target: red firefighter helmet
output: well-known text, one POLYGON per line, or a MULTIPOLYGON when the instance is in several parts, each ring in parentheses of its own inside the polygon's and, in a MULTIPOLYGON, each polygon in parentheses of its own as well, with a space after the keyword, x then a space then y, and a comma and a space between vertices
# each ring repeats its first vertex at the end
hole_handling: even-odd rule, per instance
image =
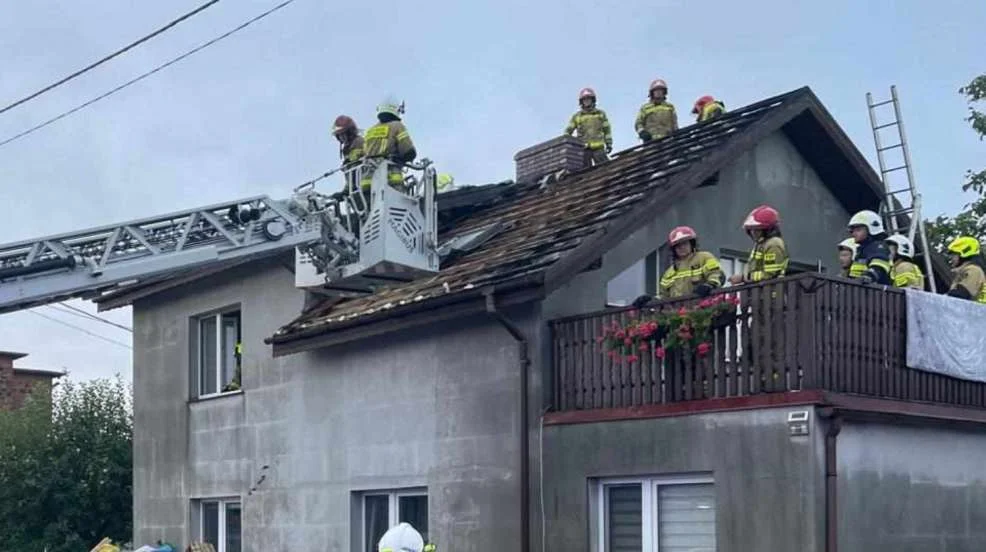
POLYGON ((697 114, 701 112, 702 108, 708 104, 715 101, 714 97, 710 95, 705 95, 697 99, 693 107, 692 113, 697 114))
POLYGON ((587 87, 580 90, 579 95, 579 100, 581 103, 581 100, 588 97, 589 98, 596 99, 596 94, 592 88, 587 87))
POLYGON ((341 133, 348 130, 356 128, 356 124, 354 120, 350 117, 346 115, 339 115, 335 120, 333 130, 333 134, 338 136, 341 133))
POLYGON ((777 227, 779 223, 779 214, 777 210, 767 205, 762 205, 753 209, 749 214, 743 224, 743 228, 748 231, 756 229, 765 230, 777 227))
POLYGON ((694 229, 688 226, 678 226, 671 230, 668 236, 668 241, 670 246, 673 247, 682 242, 688 240, 693 240, 697 239, 697 235, 694 229))

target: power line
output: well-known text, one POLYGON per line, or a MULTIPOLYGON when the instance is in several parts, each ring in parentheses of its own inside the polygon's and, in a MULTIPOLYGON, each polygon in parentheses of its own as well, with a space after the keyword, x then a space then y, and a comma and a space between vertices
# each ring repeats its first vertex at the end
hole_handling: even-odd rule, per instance
POLYGON ((132 328, 112 321, 67 304, 56 304, 54 305, 45 305, 48 307, 59 312, 76 316, 91 321, 99 322, 133 333, 132 328))
POLYGON ((218 42, 294 2, 296 0, 286 0, 269 10, 247 21, 235 28, 145 73, 109 91, 57 116, 18 134, 10 137, 0 142, 0 147, 5 145, 52 124, 128 87, 180 61, 218 42))
POLYGON ((132 350, 131 346, 126 344, 89 331, 80 327, 46 315, 30 309, 29 308, 28 312, 57 323, 64 325, 101 340, 121 346, 132 350))
POLYGON ((101 65, 172 28, 180 23, 201 12, 220 1, 218 0, 211 0, 192 11, 172 21, 166 25, 117 51, 78 71, 5 107, 0 110, 0 115, 53 89, 101 65))

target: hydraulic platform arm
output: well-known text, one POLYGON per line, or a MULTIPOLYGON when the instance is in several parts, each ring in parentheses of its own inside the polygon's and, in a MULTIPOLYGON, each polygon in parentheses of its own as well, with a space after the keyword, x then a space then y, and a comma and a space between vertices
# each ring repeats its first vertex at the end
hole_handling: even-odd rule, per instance
POLYGON ((127 285, 156 275, 217 261, 245 258, 283 249, 287 250, 320 239, 320 225, 317 217, 310 217, 293 202, 272 200, 264 195, 71 233, 48 236, 38 239, 0 245, 0 313, 76 298, 91 298, 122 284, 127 285))

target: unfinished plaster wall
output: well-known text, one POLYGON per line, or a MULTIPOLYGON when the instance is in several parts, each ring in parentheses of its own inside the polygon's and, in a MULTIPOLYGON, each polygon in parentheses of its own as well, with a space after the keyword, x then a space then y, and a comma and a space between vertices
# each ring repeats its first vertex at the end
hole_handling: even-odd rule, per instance
POLYGON ((903 552, 968 552, 986 550, 986 470, 982 461, 986 454, 986 433, 937 424, 929 427, 914 427, 886 424, 846 422, 838 437, 839 551, 844 552, 866 552, 876 550, 891 550, 903 552))

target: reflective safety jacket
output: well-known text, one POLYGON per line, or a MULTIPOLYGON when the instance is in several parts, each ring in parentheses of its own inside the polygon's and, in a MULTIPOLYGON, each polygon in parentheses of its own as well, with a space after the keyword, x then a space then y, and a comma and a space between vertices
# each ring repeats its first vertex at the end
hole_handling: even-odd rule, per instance
POLYGON ((602 109, 592 108, 587 110, 583 109, 574 114, 565 130, 565 134, 571 135, 572 131, 576 131, 576 136, 586 144, 589 149, 596 150, 612 147, 612 140, 611 127, 606 114, 602 109))
POLYGON ((860 279, 866 274, 873 283, 887 285, 891 285, 890 273, 891 269, 889 250, 883 241, 883 237, 877 238, 869 235, 863 242, 858 244, 857 251, 849 273, 849 278, 860 279))
POLYGON ((901 259, 895 262, 890 271, 890 277, 895 287, 902 288, 908 287, 923 290, 924 288, 924 276, 922 271, 914 262, 901 259))
MULTIPOLYGON (((385 158, 398 163, 404 163, 412 161, 416 155, 415 147, 405 126, 399 121, 391 121, 386 123, 380 123, 369 128, 366 132, 364 144, 365 157, 368 159, 385 158)), ((391 166, 388 173, 388 181, 392 186, 403 186, 403 175, 399 166, 391 166)), ((362 174, 361 185, 362 189, 370 189, 372 180, 372 170, 367 170, 362 174)))
POLYGON ((652 139, 657 139, 665 136, 678 129, 677 115, 674 106, 667 102, 662 102, 658 104, 649 101, 642 105, 638 113, 635 123, 635 130, 639 135, 641 131, 646 130, 651 135, 652 139))
POLYGON ((343 160, 343 165, 349 165, 361 161, 364 155, 364 138, 358 134, 350 142, 343 145, 341 151, 341 156, 343 160))
POLYGON ((702 122, 710 120, 722 115, 725 113, 725 107, 722 101, 716 100, 703 106, 698 116, 698 122, 702 122))
POLYGON ((767 279, 778 278, 784 276, 788 267, 789 259, 783 239, 777 235, 757 242, 749 257, 746 274, 744 278, 746 282, 759 282, 767 279))
POLYGON ((723 273, 718 259, 710 253, 705 251, 698 251, 682 259, 675 259, 674 264, 664 272, 660 281, 661 298, 673 298, 682 297, 694 294, 697 286, 704 283, 716 288, 721 286, 723 281, 723 273))
POLYGON ((974 300, 979 303, 986 303, 986 273, 985 275, 983 269, 978 263, 971 261, 966 261, 953 270, 953 282, 949 291, 948 295, 974 300))

